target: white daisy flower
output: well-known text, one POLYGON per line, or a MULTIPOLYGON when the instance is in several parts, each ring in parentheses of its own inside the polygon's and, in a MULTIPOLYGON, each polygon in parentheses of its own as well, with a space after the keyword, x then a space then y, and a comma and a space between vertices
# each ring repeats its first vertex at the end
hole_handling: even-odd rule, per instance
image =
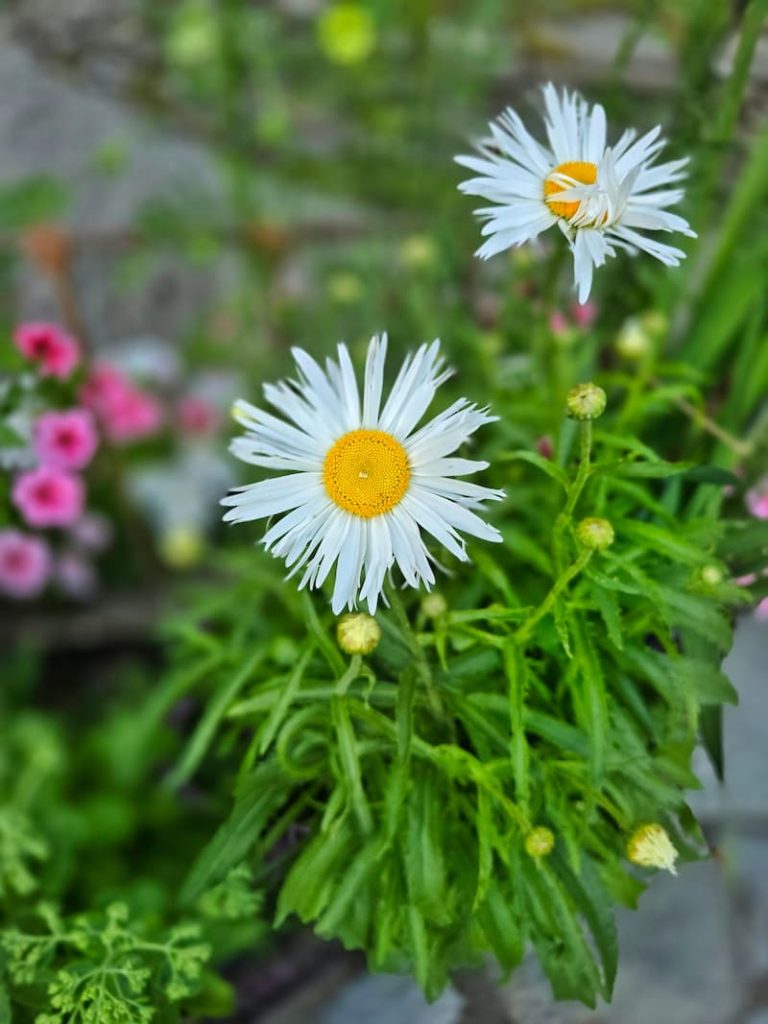
POLYGON ((500 533, 473 512, 485 501, 503 498, 503 492, 456 479, 486 468, 489 463, 448 456, 481 426, 497 418, 462 398, 424 425, 418 427, 439 386, 450 376, 439 355, 439 341, 422 346, 404 361, 387 401, 382 405, 386 335, 370 341, 361 397, 346 345, 338 345, 338 363, 328 358, 324 371, 306 351, 293 349, 299 379, 264 385, 265 400, 281 414, 280 418, 239 399, 232 412, 247 434, 234 440, 230 450, 245 463, 289 473, 242 487, 223 499, 226 521, 239 522, 281 516, 267 528, 262 544, 290 568, 289 577, 302 571, 299 587, 321 587, 336 566, 332 600, 333 613, 354 608, 359 597, 374 614, 388 571, 396 564, 408 586, 433 585, 432 558, 421 535, 424 530, 460 560, 468 560, 461 532, 490 541, 501 541, 500 533))
POLYGON ((466 194, 480 196, 498 205, 476 211, 486 222, 481 233, 489 238, 475 253, 484 260, 507 248, 521 245, 557 223, 568 241, 574 258, 574 276, 580 304, 586 302, 590 292, 593 272, 620 248, 633 252, 643 250, 669 266, 677 266, 685 255, 681 250, 647 236, 643 231, 677 231, 696 238, 687 221, 667 210, 684 196, 683 189, 667 187, 685 177, 686 158, 653 165, 666 142, 660 138, 660 125, 636 140, 636 131, 626 130, 614 147, 606 147, 606 115, 601 105, 590 106, 579 94, 564 90, 560 96, 551 82, 543 88, 546 109, 545 124, 549 145, 542 145, 529 134, 517 113, 508 108, 490 128, 493 136, 479 145, 480 156, 458 156, 457 162, 482 176, 465 181, 458 187, 466 194))

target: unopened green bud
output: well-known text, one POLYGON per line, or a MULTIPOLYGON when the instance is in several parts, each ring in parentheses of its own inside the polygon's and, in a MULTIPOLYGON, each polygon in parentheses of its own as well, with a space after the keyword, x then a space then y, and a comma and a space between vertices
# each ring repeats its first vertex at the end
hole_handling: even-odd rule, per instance
POLYGON ((525 850, 528 855, 534 858, 539 859, 548 856, 554 848, 555 840, 553 832, 549 828, 542 826, 537 826, 530 831, 525 837, 525 850))
POLYGON ((718 586, 723 581, 723 575, 720 569, 715 565, 707 565, 702 568, 700 573, 702 582, 709 586, 714 587, 718 586))
POLYGON ((628 841, 626 850, 628 859, 633 863, 640 866, 657 868, 667 870, 673 874, 677 874, 675 863, 679 853, 672 843, 664 827, 657 823, 650 823, 636 829, 628 841))
POLYGON ((374 618, 364 613, 350 613, 343 616, 339 621, 337 628, 337 638, 339 645, 344 652, 350 654, 369 654, 377 647, 381 637, 381 629, 374 618))
POLYGON ((448 610, 448 605, 444 596, 438 592, 428 594, 424 597, 421 603, 421 610, 427 618, 435 619, 444 614, 448 610))
POLYGON ((573 418, 582 421, 597 419, 606 408, 606 395, 603 389, 593 383, 585 383, 574 386, 568 393, 566 400, 568 415, 573 418))
POLYGON ((582 519, 576 526, 576 534, 581 545, 587 549, 597 551, 605 549, 611 545, 615 538, 614 529, 608 520, 596 517, 582 519))

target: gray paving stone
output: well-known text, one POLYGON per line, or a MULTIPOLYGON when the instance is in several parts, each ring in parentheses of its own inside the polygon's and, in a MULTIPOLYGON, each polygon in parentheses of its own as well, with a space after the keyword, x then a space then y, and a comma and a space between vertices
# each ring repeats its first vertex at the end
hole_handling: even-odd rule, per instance
POLYGON ((462 1004, 462 1000, 452 988, 448 988, 436 1002, 429 1004, 416 984, 410 978, 390 975, 369 975, 352 981, 332 1004, 317 1019, 317 1024, 348 1024, 362 1022, 366 1024, 458 1024, 462 1004))

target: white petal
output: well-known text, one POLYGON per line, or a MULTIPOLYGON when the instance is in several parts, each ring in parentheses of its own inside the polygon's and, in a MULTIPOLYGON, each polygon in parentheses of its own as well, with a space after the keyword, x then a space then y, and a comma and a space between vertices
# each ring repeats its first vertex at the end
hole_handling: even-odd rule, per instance
POLYGON ((384 332, 381 336, 374 336, 370 342, 367 355, 365 371, 362 426, 370 429, 378 425, 381 398, 383 386, 383 376, 387 345, 387 336, 384 332))
POLYGON ((279 477, 248 485, 221 500, 222 505, 231 506, 231 510, 224 515, 224 521, 239 522, 263 518, 295 508, 315 496, 320 497, 324 494, 319 473, 302 472, 279 477))

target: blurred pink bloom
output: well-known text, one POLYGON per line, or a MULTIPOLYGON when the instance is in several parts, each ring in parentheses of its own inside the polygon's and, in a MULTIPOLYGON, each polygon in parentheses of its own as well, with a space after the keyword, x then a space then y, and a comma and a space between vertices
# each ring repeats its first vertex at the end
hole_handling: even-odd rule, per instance
POLYGON ((747 587, 751 586, 756 582, 758 577, 756 573, 750 573, 734 578, 733 583, 738 586, 747 587))
POLYGON ((570 308, 570 314, 577 326, 584 329, 589 329, 596 320, 598 313, 598 306, 593 302, 588 300, 583 306, 573 302, 570 308))
POLYGON ((85 488, 80 478, 55 466, 40 466, 35 469, 19 474, 13 484, 12 499, 27 524, 36 527, 69 526, 82 516, 85 497, 85 488))
POLYGON ((537 440, 536 445, 536 450, 538 454, 547 459, 552 459, 554 452, 554 448, 552 440, 548 435, 544 435, 537 440))
POLYGON ((564 314, 559 310, 555 310, 550 314, 549 321, 549 327, 553 334, 557 335, 561 335, 567 332, 569 327, 568 321, 564 314))
POLYGON ((80 394, 82 403, 97 415, 109 440, 119 444, 149 436, 158 430, 163 420, 162 406, 155 397, 138 389, 122 371, 109 364, 99 364, 93 369, 80 394))
POLYGON ((96 513, 87 513, 71 527, 69 534, 73 542, 89 552, 98 553, 106 549, 112 539, 114 530, 111 523, 107 517, 96 513))
POLYGON ((184 433, 195 436, 209 436, 215 433, 220 427, 222 423, 222 417, 216 406, 206 399, 195 395, 188 395, 179 400, 177 407, 177 415, 179 426, 184 433))
POLYGON ((103 426, 108 439, 119 444, 150 436, 160 428, 163 418, 162 407, 155 397, 136 389, 131 389, 123 394, 103 417, 103 426))
POLYGON ((745 499, 747 508, 751 515, 759 519, 768 519, 768 478, 765 478, 754 488, 747 492, 745 499))
POLYGON ((118 368, 110 364, 104 363, 97 363, 91 370, 86 381, 80 391, 80 399, 83 405, 101 417, 108 412, 111 405, 114 401, 119 400, 126 391, 132 389, 133 385, 126 375, 118 368))
POLYGON ((0 530, 0 593, 16 598, 30 598, 36 596, 44 587, 49 575, 51 562, 48 546, 41 538, 26 535, 14 529, 0 530))
POLYGON ((13 340, 18 350, 28 359, 38 363, 42 375, 63 378, 68 377, 79 361, 79 346, 73 337, 56 324, 44 322, 28 322, 18 326, 14 333, 13 340))
POLYGON ((762 622, 768 622, 768 597, 761 600, 756 607, 754 613, 756 619, 762 622))
POLYGON ((91 413, 83 409, 73 409, 64 412, 52 411, 42 414, 37 420, 34 427, 34 448, 41 462, 65 469, 78 470, 84 468, 91 460, 98 446, 98 438, 91 413))
POLYGON ((97 578, 91 563, 76 553, 68 552, 61 555, 55 563, 54 572, 55 581, 59 589, 68 596, 74 598, 82 600, 91 597, 96 590, 97 578))

